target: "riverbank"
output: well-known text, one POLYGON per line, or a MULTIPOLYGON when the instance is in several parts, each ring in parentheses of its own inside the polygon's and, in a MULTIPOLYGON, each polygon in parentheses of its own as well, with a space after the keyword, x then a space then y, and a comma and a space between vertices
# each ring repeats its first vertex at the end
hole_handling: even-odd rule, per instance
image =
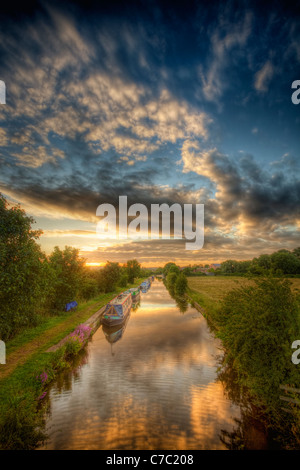
POLYGON ((122 449, 126 451, 174 449, 180 450, 221 449, 228 448, 221 438, 224 430, 231 434, 235 432, 236 420, 240 418, 240 411, 224 393, 224 387, 218 379, 218 362, 216 357, 219 351, 219 341, 212 335, 205 319, 189 306, 183 313, 162 282, 154 281, 149 290, 141 294, 140 304, 131 314, 123 330, 99 328, 78 362, 69 370, 64 370, 51 385, 44 402, 49 412, 46 417, 47 441, 38 448, 45 450, 104 450, 122 449))
POLYGON ((228 368, 234 371, 238 385, 249 395, 255 407, 259 408, 269 427, 275 431, 284 448, 299 448, 300 416, 300 410, 298 396, 287 392, 282 396, 281 389, 293 391, 300 387, 298 366, 291 362, 291 346, 294 340, 300 338, 299 279, 273 279, 269 278, 239 279, 211 277, 198 279, 188 278, 188 295, 190 299, 205 317, 217 336, 223 343, 225 354, 222 367, 225 375, 228 368))
MULTIPOLYGON (((40 427, 42 423, 38 411, 45 385, 53 380, 58 371, 69 365, 63 348, 51 352, 47 351, 76 329, 77 326, 85 322, 107 303, 116 295, 125 290, 121 286, 113 292, 106 294, 101 294, 95 298, 78 306, 77 310, 71 313, 64 313, 55 317, 51 317, 40 325, 23 332, 7 344, 7 364, 0 366, 0 449, 30 449, 35 447, 42 437, 40 427)), ((134 283, 129 285, 126 289, 139 285, 143 279, 137 279, 134 283)))

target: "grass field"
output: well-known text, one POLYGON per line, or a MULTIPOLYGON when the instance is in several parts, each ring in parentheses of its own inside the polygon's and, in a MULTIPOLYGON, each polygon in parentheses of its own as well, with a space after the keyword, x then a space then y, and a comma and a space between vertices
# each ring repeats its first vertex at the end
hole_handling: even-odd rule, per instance
MULTIPOLYGON (((191 297, 206 309, 214 309, 227 292, 235 288, 242 287, 242 286, 251 285, 252 281, 246 278, 237 276, 203 276, 199 277, 188 277, 188 286, 190 290, 191 297)), ((292 284, 292 290, 300 293, 300 278, 291 278, 290 280, 292 284)))

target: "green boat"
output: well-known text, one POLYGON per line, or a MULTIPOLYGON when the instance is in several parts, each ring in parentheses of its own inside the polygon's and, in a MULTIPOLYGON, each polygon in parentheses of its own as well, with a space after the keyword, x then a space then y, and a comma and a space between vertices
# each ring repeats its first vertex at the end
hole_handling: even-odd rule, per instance
POLYGON ((129 291, 131 293, 132 297, 132 301, 135 302, 137 301, 140 295, 140 288, 138 287, 133 287, 135 288, 130 288, 129 291))

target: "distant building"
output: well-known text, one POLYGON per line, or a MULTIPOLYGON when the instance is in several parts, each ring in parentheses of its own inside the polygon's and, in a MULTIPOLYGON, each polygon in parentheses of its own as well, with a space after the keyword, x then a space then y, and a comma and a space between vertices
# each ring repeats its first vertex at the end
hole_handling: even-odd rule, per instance
POLYGON ((212 264, 208 267, 215 270, 221 268, 221 264, 213 263, 215 264, 212 264))

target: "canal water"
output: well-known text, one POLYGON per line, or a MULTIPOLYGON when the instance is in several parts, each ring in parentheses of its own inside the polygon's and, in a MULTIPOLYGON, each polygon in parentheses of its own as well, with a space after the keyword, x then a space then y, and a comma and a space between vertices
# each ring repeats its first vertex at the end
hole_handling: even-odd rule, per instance
MULTIPOLYGON (((140 306, 133 309, 123 329, 105 330, 101 327, 97 330, 75 368, 61 373, 48 392, 49 408, 46 423, 48 439, 40 449, 105 449, 110 450, 131 449, 174 450, 197 449, 227 449, 228 437, 236 435, 236 429, 242 418, 239 406, 231 402, 218 377, 218 357, 222 353, 221 345, 211 332, 204 317, 194 308, 189 305, 184 313, 169 294, 162 282, 155 280, 147 293, 141 294, 140 306)), ((259 448, 265 448, 265 438, 259 429, 253 430, 254 441, 259 442, 259 448)))

